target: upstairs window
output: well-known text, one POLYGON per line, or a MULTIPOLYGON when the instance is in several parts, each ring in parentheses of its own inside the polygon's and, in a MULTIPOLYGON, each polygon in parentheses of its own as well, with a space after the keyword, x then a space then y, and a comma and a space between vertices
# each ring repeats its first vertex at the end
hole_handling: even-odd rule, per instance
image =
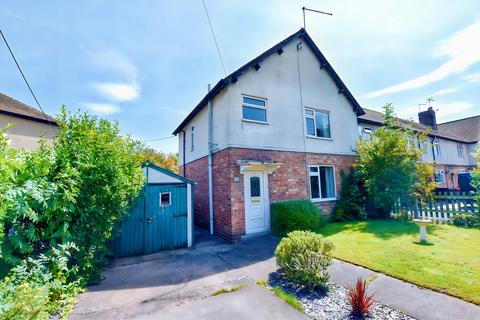
POLYGON ((312 137, 326 138, 330 139, 331 137, 329 116, 328 112, 321 111, 317 111, 313 109, 305 108, 305 115, 306 135, 312 137))
POLYGON ((267 123, 267 110, 266 99, 248 97, 243 95, 242 111, 242 120, 263 123, 267 123))
POLYGON ((334 173, 334 166, 309 166, 310 188, 310 192, 312 200, 335 200, 336 198, 335 182, 334 173))
POLYGON ((439 143, 438 142, 434 142, 433 144, 434 152, 435 156, 437 156, 441 155, 441 147, 439 143))
POLYGON ((457 151, 458 157, 463 158, 464 158, 464 146, 462 145, 457 145, 457 151))
POLYGON ((371 128, 363 128, 362 131, 362 139, 367 140, 367 141, 370 140, 371 136, 372 132, 373 134, 373 129, 371 128))
POLYGON ((193 152, 195 148, 195 129, 192 125, 191 132, 191 151, 193 152))

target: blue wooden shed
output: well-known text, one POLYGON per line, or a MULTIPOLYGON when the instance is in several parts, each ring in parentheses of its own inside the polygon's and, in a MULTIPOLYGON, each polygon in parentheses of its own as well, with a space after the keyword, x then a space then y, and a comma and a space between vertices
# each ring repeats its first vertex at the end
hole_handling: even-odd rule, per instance
POLYGON ((121 223, 120 235, 114 240, 113 249, 115 258, 148 254, 164 250, 193 246, 193 182, 172 172, 147 162, 143 168, 146 179, 146 183, 140 195, 133 205, 128 216, 121 223))

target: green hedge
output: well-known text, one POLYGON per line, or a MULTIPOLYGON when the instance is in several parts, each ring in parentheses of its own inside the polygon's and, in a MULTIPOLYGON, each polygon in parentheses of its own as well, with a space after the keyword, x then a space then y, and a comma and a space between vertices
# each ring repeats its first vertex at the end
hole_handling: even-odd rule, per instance
POLYGON ((272 234, 279 236, 283 236, 292 231, 299 230, 315 230, 324 225, 325 224, 323 212, 313 203, 309 200, 292 200, 281 202, 273 203, 271 207, 271 214, 272 234))

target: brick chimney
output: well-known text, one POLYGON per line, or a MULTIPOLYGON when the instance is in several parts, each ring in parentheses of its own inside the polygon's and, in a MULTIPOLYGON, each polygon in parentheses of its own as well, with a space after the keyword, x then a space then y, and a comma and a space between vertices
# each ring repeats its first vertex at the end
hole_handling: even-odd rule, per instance
POLYGON ((435 111, 431 108, 433 107, 429 107, 428 110, 421 112, 418 113, 419 121, 422 124, 429 126, 433 129, 436 130, 437 128, 436 116, 435 111))

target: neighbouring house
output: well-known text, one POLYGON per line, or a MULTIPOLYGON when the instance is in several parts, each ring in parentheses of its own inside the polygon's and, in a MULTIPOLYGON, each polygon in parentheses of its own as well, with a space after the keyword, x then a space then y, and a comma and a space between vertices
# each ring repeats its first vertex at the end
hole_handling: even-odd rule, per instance
MULTIPOLYGON (((415 122, 402 119, 399 119, 401 125, 418 132, 427 132, 427 140, 423 142, 415 141, 418 148, 424 149, 424 153, 421 159, 425 162, 435 164, 435 178, 438 188, 453 189, 458 189, 458 173, 470 171, 476 167, 478 161, 475 156, 480 136, 480 115, 476 116, 444 123, 437 124, 435 111, 430 107, 425 111, 418 113, 419 122, 415 122)), ((362 138, 369 139, 370 133, 384 123, 384 114, 376 111, 364 108, 365 114, 358 117, 359 127, 359 131, 362 138)))
POLYGON ((195 223, 203 227, 210 227, 212 232, 234 241, 245 235, 257 234, 270 231, 270 204, 279 201, 297 199, 310 199, 327 213, 333 209, 340 189, 340 170, 348 171, 355 159, 355 146, 358 139, 358 128, 357 117, 365 113, 348 89, 305 30, 301 29, 221 80, 214 86, 175 130, 173 134, 179 137, 179 156, 180 174, 195 182, 194 194, 195 202, 194 211, 195 223))
POLYGON ((7 137, 11 142, 11 146, 19 149, 32 150, 36 149, 39 145, 38 142, 41 137, 50 140, 54 137, 57 131, 57 124, 54 117, 47 115, 40 111, 2 93, 0 93, 0 128, 3 128, 8 125, 10 126, 7 131, 7 137))

